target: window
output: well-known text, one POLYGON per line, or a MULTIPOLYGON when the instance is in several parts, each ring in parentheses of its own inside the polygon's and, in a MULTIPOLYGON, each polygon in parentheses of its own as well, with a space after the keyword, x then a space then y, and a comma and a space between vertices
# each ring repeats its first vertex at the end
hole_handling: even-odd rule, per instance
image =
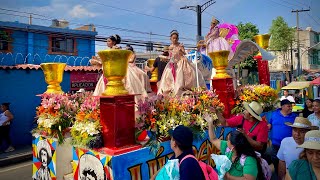
POLYGON ((311 64, 318 65, 320 65, 320 61, 319 54, 320 51, 318 50, 313 50, 311 58, 313 58, 311 60, 311 64))
POLYGON ((74 38, 66 37, 62 37, 58 36, 60 37, 50 37, 49 44, 49 54, 59 54, 72 55, 76 55, 76 41, 74 38))
POLYGON ((0 29, 0 52, 11 52, 12 50, 11 45, 12 41, 11 36, 11 31, 9 30, 0 29))
POLYGON ((320 34, 315 33, 314 36, 314 43, 318 43, 320 40, 320 34))

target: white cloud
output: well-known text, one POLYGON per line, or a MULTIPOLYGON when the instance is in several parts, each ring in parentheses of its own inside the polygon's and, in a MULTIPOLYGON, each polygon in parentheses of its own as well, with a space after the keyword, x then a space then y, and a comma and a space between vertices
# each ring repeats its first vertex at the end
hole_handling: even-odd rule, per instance
POLYGON ((98 16, 96 15, 98 14, 89 11, 83 7, 84 6, 77 4, 79 5, 75 5, 69 12, 69 15, 72 17, 77 18, 92 17, 98 16))

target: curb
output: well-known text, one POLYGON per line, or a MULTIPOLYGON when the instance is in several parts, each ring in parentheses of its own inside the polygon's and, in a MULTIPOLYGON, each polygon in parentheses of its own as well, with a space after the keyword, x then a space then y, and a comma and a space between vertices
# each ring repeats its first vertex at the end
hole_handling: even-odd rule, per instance
POLYGON ((5 156, 2 158, 0 158, 0 167, 2 167, 10 165, 24 161, 32 160, 32 151, 25 152, 17 153, 5 156))

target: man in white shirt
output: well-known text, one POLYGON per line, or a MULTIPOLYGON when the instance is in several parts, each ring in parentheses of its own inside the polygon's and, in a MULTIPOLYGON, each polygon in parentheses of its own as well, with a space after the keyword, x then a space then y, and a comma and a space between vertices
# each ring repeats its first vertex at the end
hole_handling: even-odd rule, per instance
POLYGON ((281 101, 285 99, 288 99, 291 103, 295 103, 295 101, 293 97, 294 96, 290 96, 288 90, 284 90, 283 92, 283 96, 280 98, 280 102, 281 101))
POLYGON ((285 124, 292 127, 292 137, 288 137, 283 139, 281 142, 280 148, 277 154, 278 159, 279 157, 278 173, 279 179, 283 179, 285 177, 286 171, 286 170, 289 166, 291 162, 298 159, 300 154, 303 150, 303 148, 297 148, 297 146, 303 144, 305 135, 312 127, 312 125, 308 119, 306 118, 300 117, 296 117, 294 123, 286 122, 285 124))

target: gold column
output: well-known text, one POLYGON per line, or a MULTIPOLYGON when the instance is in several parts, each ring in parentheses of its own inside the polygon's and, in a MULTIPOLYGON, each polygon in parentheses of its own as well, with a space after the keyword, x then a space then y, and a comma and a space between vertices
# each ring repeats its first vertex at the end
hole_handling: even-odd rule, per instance
POLYGON ((208 54, 212 60, 213 65, 216 70, 216 75, 212 78, 231 78, 231 76, 227 74, 226 69, 226 68, 228 65, 228 56, 230 52, 226 50, 223 50, 219 51, 209 52, 208 54))

